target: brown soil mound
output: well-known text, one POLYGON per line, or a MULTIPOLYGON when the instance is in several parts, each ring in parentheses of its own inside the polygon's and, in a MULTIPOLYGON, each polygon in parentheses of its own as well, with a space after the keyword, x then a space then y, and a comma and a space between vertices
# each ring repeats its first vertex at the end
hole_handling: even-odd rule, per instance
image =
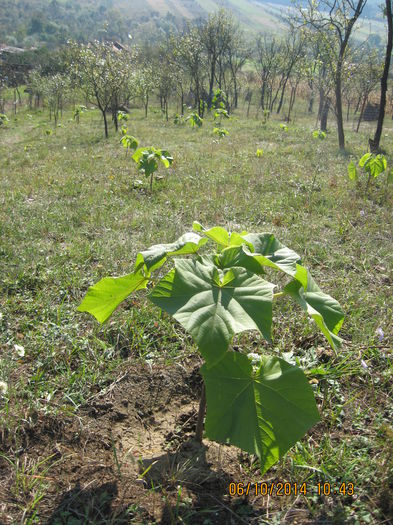
MULTIPOLYGON (((185 365, 159 366, 135 365, 103 392, 92 397, 89 402, 72 417, 39 415, 34 425, 24 430, 24 443, 19 452, 19 466, 23 465, 27 480, 25 484, 16 484, 16 470, 4 458, 0 457, 0 468, 5 473, 0 491, 0 516, 0 522, 5 524, 19 522, 26 517, 25 508, 30 508, 39 483, 46 483, 44 495, 38 506, 37 520, 30 523, 61 524, 185 523, 198 524, 257 523, 266 513, 264 498, 233 498, 229 496, 229 482, 247 482, 247 476, 239 461, 240 452, 237 448, 204 441, 202 446, 193 441, 202 381, 198 373, 199 365, 194 362, 185 365), (29 468, 34 464, 44 461, 42 468, 29 468)), ((11 447, 12 437, 8 436, 3 443, 11 447)))

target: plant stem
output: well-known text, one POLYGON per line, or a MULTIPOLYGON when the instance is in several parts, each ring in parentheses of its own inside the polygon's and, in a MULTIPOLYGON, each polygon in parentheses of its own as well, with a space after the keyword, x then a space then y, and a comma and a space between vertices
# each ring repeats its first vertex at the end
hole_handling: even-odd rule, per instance
POLYGON ((206 399, 205 384, 203 383, 201 396, 199 408, 198 417, 196 428, 196 432, 195 436, 196 440, 200 443, 202 443, 203 432, 204 424, 204 419, 206 408, 206 399))
POLYGON ((279 292, 275 294, 273 294, 273 299, 276 299, 281 297, 286 294, 284 293, 286 292, 279 292))

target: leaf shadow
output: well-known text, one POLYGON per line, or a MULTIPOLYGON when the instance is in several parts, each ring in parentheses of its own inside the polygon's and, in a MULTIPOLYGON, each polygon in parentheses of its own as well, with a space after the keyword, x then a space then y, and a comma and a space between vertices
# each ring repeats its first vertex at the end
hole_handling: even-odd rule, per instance
POLYGON ((45 523, 47 525, 82 525, 89 524, 102 525, 106 524, 117 525, 129 524, 132 516, 127 507, 123 509, 114 508, 113 504, 117 497, 118 493, 117 482, 109 482, 87 489, 83 489, 78 481, 75 487, 64 493, 58 505, 49 518, 45 523))
POLYGON ((171 525, 177 523, 190 523, 239 524, 250 523, 245 519, 245 515, 254 516, 259 515, 254 510, 246 498, 229 499, 229 484, 234 481, 223 469, 213 470, 206 456, 208 446, 196 442, 193 438, 181 444, 175 452, 170 452, 148 459, 142 460, 140 467, 145 486, 161 492, 165 503, 160 523, 164 525, 171 525))

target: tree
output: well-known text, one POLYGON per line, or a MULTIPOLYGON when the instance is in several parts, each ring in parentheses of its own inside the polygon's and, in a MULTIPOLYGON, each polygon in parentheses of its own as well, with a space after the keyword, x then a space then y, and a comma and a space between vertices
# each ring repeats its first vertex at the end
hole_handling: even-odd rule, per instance
POLYGON ((256 44, 256 56, 255 65, 259 76, 261 89, 260 98, 260 105, 263 111, 270 106, 270 102, 272 97, 273 85, 278 68, 278 59, 280 52, 280 44, 274 37, 270 38, 265 36, 259 35, 256 44))
POLYGON ((329 49, 329 64, 334 80, 335 99, 339 148, 344 150, 345 146, 345 139, 343 123, 342 98, 342 76, 345 59, 347 54, 349 41, 355 24, 362 13, 368 0, 308 0, 308 4, 306 9, 299 7, 296 16, 299 24, 312 29, 317 32, 326 43, 329 49))
POLYGON ((200 34, 197 28, 193 27, 188 27, 187 31, 180 37, 177 43, 176 55, 177 59, 183 63, 191 82, 191 89, 194 96, 194 107, 198 109, 199 116, 203 116, 203 105, 201 104, 201 100, 205 84, 207 64, 204 52, 204 48, 200 39, 200 34))
POLYGON ((70 84, 68 76, 57 73, 50 77, 41 78, 41 84, 43 91, 43 95, 46 100, 49 107, 50 119, 54 117, 54 124, 56 127, 59 115, 59 111, 62 113, 64 101, 70 88, 70 84))
POLYGON ((348 77, 348 82, 354 84, 356 90, 359 98, 359 104, 360 110, 356 130, 358 133, 366 105, 372 92, 376 86, 382 74, 382 66, 378 51, 374 49, 367 49, 361 48, 361 56, 359 56, 353 72, 348 77))
POLYGON ((142 102, 144 109, 146 118, 148 114, 148 109, 150 98, 150 96, 156 85, 155 73, 153 65, 150 63, 144 63, 138 70, 134 72, 131 81, 131 85, 134 92, 137 97, 139 97, 142 102))
POLYGON ((390 66, 393 43, 393 31, 392 8, 392 0, 385 0, 385 14, 387 18, 388 31, 388 35, 383 73, 381 79, 381 91, 380 98, 379 113, 376 131, 373 139, 369 139, 370 148, 372 152, 378 152, 379 148, 383 125, 385 112, 386 103, 387 85, 390 66))
POLYGON ((225 9, 220 9, 215 13, 211 14, 206 22, 200 28, 200 39, 205 49, 208 67, 208 75, 209 83, 207 104, 209 108, 211 107, 215 83, 217 82, 218 88, 222 90, 222 85, 224 73, 224 58, 227 52, 234 43, 233 36, 236 31, 236 25, 231 15, 225 9))
POLYGON ((279 69, 279 82, 275 97, 273 98, 270 110, 272 111, 275 102, 280 92, 281 92, 277 109, 277 114, 280 113, 283 103, 285 91, 290 77, 295 67, 304 54, 304 38, 302 33, 298 34, 291 25, 285 39, 283 40, 282 45, 281 57, 279 69))
POLYGON ((96 41, 89 45, 71 44, 71 52, 72 58, 71 71, 78 84, 85 94, 87 99, 98 107, 102 114, 104 123, 105 137, 108 138, 107 110, 111 110, 114 117, 115 126, 117 126, 117 113, 122 93, 126 93, 126 88, 128 84, 131 73, 132 59, 132 54, 125 50, 116 49, 111 43, 100 43, 96 41))

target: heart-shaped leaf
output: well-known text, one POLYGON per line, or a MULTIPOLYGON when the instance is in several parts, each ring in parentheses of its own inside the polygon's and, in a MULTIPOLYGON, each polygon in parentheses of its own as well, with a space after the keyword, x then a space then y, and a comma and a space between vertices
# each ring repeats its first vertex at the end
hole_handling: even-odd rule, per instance
POLYGON ((149 296, 151 301, 172 315, 192 336, 209 366, 218 361, 226 351, 234 334, 253 329, 261 331, 266 339, 270 340, 271 332, 273 291, 274 285, 266 281, 242 268, 233 268, 225 272, 218 269, 206 257, 198 261, 175 259, 175 268, 160 281, 149 296))
POLYGON ((234 352, 227 352, 219 362, 210 368, 204 365, 201 369, 206 388, 207 411, 205 425, 206 434, 208 438, 221 443, 229 443, 260 457, 262 474, 281 458, 287 450, 297 442, 311 426, 318 422, 319 416, 312 390, 303 372, 298 368, 277 357, 262 357, 260 364, 254 368, 246 355, 234 352))

